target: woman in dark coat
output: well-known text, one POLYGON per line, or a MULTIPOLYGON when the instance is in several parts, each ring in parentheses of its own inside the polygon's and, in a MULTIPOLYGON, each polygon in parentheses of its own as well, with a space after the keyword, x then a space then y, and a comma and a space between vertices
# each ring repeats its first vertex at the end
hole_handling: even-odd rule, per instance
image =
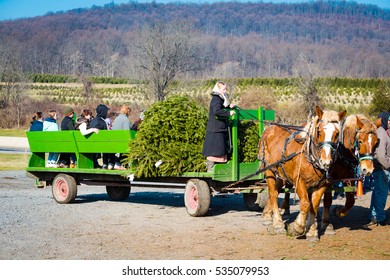
POLYGON ((212 91, 212 98, 210 104, 208 121, 206 131, 206 135, 203 147, 202 155, 206 157, 207 161, 207 168, 208 172, 211 172, 215 162, 220 163, 227 162, 228 147, 229 143, 228 130, 228 125, 229 117, 235 113, 234 111, 229 109, 234 107, 228 100, 226 92, 227 91, 226 86, 223 82, 217 82, 212 91))

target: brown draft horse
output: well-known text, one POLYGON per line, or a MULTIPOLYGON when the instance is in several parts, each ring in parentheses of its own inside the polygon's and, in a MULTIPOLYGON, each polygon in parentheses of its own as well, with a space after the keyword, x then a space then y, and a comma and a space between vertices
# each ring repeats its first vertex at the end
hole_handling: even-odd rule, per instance
MULTIPOLYGON (((342 132, 340 135, 337 160, 330 170, 330 175, 332 180, 340 180, 351 179, 359 176, 356 169, 360 166, 360 176, 367 176, 371 175, 374 169, 373 158, 375 149, 378 143, 378 138, 376 133, 377 127, 374 123, 370 121, 363 115, 351 115, 347 117, 342 125, 342 132)), ((326 192, 324 195, 324 205, 322 217, 321 232, 328 234, 334 234, 335 232, 329 218, 330 214, 329 212, 332 201, 332 196, 331 192, 326 192)), ((335 213, 339 218, 346 216, 348 212, 353 206, 355 202, 355 192, 346 192, 346 199, 345 206, 340 206, 335 208, 335 213)), ((329 187, 333 186, 331 182, 328 186, 329 187)))
POLYGON ((316 116, 306 126, 302 132, 294 133, 284 127, 276 125, 271 125, 265 129, 260 140, 259 147, 259 158, 262 162, 261 167, 270 167, 264 173, 267 182, 269 194, 269 212, 263 214, 263 219, 272 219, 273 227, 276 232, 285 232, 284 225, 281 215, 278 209, 278 190, 282 187, 284 182, 296 186, 296 191, 300 200, 300 211, 296 219, 290 226, 291 231, 294 235, 298 236, 306 234, 306 237, 312 239, 318 239, 316 217, 320 201, 326 189, 327 172, 334 161, 336 144, 340 130, 340 123, 346 115, 346 111, 338 113, 334 111, 321 110, 317 105, 316 110, 316 116), (309 187, 314 189, 309 200, 309 187))

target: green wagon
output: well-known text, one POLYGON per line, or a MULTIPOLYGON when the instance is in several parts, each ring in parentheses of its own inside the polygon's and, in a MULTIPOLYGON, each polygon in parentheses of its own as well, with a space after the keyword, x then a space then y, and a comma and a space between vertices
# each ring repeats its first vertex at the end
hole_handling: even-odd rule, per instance
POLYGON ((176 177, 135 178, 130 171, 94 169, 94 157, 96 153, 129 153, 129 142, 135 139, 136 131, 101 131, 97 134, 92 134, 84 136, 78 131, 34 132, 27 132, 31 155, 26 171, 28 176, 35 178, 39 186, 52 186, 52 193, 55 200, 59 203, 70 203, 76 199, 78 185, 101 185, 106 186, 108 196, 113 200, 126 200, 130 193, 131 187, 144 186, 167 188, 184 188, 185 208, 191 216, 204 216, 209 209, 211 197, 221 193, 243 193, 245 203, 251 209, 256 208, 257 194, 264 190, 264 186, 257 183, 263 179, 263 174, 254 176, 233 187, 228 186, 256 172, 260 166, 258 161, 242 163, 238 161, 239 148, 238 143, 238 123, 243 120, 251 120, 260 122, 258 133, 259 139, 264 128, 264 121, 274 120, 274 111, 261 108, 257 110, 241 110, 231 118, 232 154, 230 160, 225 164, 219 164, 215 165, 213 172, 186 172, 176 177), (49 152, 62 153, 74 153, 78 162, 76 168, 45 168, 46 158, 49 152))

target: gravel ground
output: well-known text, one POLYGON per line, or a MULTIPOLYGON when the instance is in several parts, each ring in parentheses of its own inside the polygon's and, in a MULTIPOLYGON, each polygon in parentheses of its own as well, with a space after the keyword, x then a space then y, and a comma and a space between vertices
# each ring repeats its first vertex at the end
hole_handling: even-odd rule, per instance
MULTIPOLYGON (((367 221, 370 192, 358 199, 350 214, 346 218, 338 219, 331 217, 337 234, 322 236, 320 241, 313 243, 285 235, 273 235, 261 222, 260 213, 247 211, 240 195, 229 195, 212 198, 210 211, 206 217, 190 217, 185 210, 183 199, 183 190, 147 188, 133 188, 129 198, 122 202, 114 202, 109 200, 104 187, 92 186, 80 186, 75 203, 61 205, 56 203, 52 197, 51 187, 40 189, 34 187, 34 180, 26 176, 24 171, 0 171, 0 260, 130 260, 135 259, 164 260, 210 260, 214 259, 229 260, 261 259, 272 260, 288 259, 299 260, 305 259, 322 260, 352 260, 356 259, 379 260, 390 260, 390 226, 376 227, 369 231, 362 227, 367 221)), ((293 205, 290 220, 296 217, 298 206, 293 205)), ((334 200, 334 205, 343 204, 344 200, 334 200)), ((388 199, 387 212, 389 214, 390 199, 388 199)))

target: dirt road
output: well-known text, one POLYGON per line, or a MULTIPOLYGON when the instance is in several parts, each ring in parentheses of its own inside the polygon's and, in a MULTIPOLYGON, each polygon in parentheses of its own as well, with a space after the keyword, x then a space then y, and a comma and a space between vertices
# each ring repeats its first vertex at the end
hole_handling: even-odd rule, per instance
MULTIPOLYGON (((231 195, 213 198, 208 216, 195 218, 188 215, 184 207, 183 190, 146 188, 133 188, 129 198, 123 202, 114 202, 109 200, 104 187, 81 186, 75 203, 62 205, 58 204, 52 199, 51 188, 38 189, 33 186, 33 179, 26 177, 24 171, 0 172, 0 258, 4 260, 46 260, 50 259, 63 260, 127 260, 132 259, 173 260, 210 260, 214 259, 231 260, 258 259, 275 260, 287 259, 340 260, 355 259, 390 260, 390 226, 376 227, 369 231, 362 227, 367 221, 370 192, 358 199, 350 215, 341 220, 332 216, 337 235, 322 236, 320 241, 313 243, 285 235, 273 235, 262 225, 260 213, 247 211, 240 195, 231 195)), ((293 205, 290 221, 296 217, 298 206, 293 205)), ((344 200, 334 200, 334 205, 343 204, 344 200)), ((387 212, 389 214, 390 199, 388 199, 387 212)))

